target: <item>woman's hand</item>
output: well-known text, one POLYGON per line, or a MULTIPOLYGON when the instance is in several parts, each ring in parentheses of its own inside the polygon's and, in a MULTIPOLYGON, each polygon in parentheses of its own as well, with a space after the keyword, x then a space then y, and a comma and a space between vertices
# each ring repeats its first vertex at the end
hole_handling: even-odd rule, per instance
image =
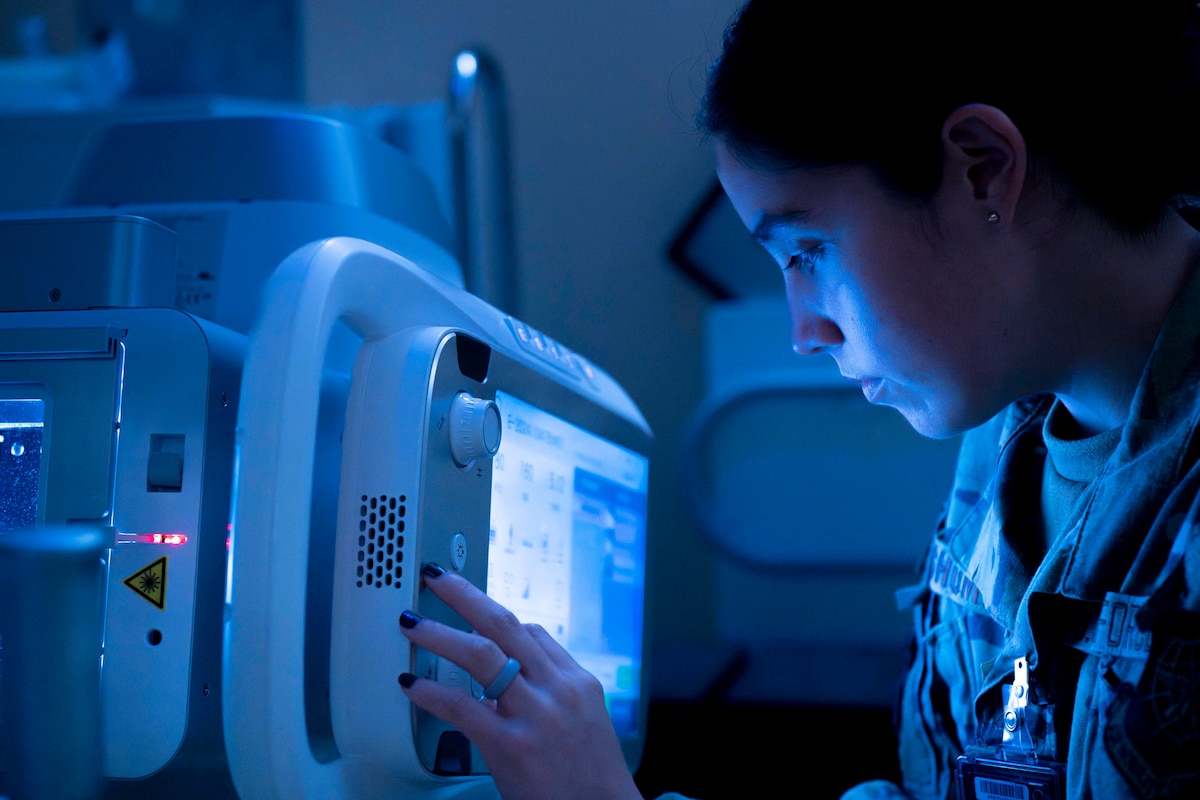
POLYGON ((494 698, 480 701, 460 690, 406 673, 400 679, 408 698, 416 705, 454 726, 477 746, 505 800, 642 800, 627 766, 608 713, 599 681, 582 667, 539 625, 522 625, 515 616, 462 577, 429 563, 423 569, 426 587, 460 615, 475 629, 469 634, 407 612, 400 617, 401 630, 412 643, 462 666, 481 686, 492 687, 513 658, 519 663, 519 671, 506 687, 497 687, 494 698))

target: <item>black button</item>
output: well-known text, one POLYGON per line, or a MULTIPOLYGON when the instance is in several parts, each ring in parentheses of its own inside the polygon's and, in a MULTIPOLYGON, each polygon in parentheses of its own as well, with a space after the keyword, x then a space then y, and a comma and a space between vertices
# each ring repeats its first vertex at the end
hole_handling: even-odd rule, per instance
POLYGON ((450 730, 443 732, 439 738, 433 771, 435 774, 447 776, 460 775, 469 775, 471 771, 471 747, 467 738, 459 731, 450 730))

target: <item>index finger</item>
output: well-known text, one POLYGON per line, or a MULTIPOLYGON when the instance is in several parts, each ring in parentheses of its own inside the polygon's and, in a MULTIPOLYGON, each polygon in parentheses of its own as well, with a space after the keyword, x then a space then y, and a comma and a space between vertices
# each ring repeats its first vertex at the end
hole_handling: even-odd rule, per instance
POLYGON ((430 562, 422 566, 422 574, 425 579, 424 585, 459 615, 479 634, 493 641, 506 655, 517 659, 521 664, 524 672, 531 677, 550 666, 546 652, 512 612, 487 596, 485 592, 457 573, 446 570, 436 563, 430 562))

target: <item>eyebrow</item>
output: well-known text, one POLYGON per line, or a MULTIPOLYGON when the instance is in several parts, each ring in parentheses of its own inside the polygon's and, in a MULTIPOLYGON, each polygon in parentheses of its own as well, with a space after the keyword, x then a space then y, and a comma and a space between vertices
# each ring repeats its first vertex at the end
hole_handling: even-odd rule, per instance
POLYGON ((761 245, 773 240, 781 229, 803 222, 810 214, 810 210, 801 210, 784 214, 765 214, 759 218, 751 233, 752 238, 761 245))

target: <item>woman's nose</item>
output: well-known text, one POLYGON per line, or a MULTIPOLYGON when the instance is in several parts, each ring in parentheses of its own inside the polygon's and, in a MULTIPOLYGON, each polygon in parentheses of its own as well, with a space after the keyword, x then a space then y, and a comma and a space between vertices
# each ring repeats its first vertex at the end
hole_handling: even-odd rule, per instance
POLYGON ((811 355, 825 352, 830 348, 841 344, 844 340, 840 328, 829 318, 819 314, 808 308, 796 308, 794 303, 791 311, 792 323, 791 335, 793 350, 800 355, 811 355))

